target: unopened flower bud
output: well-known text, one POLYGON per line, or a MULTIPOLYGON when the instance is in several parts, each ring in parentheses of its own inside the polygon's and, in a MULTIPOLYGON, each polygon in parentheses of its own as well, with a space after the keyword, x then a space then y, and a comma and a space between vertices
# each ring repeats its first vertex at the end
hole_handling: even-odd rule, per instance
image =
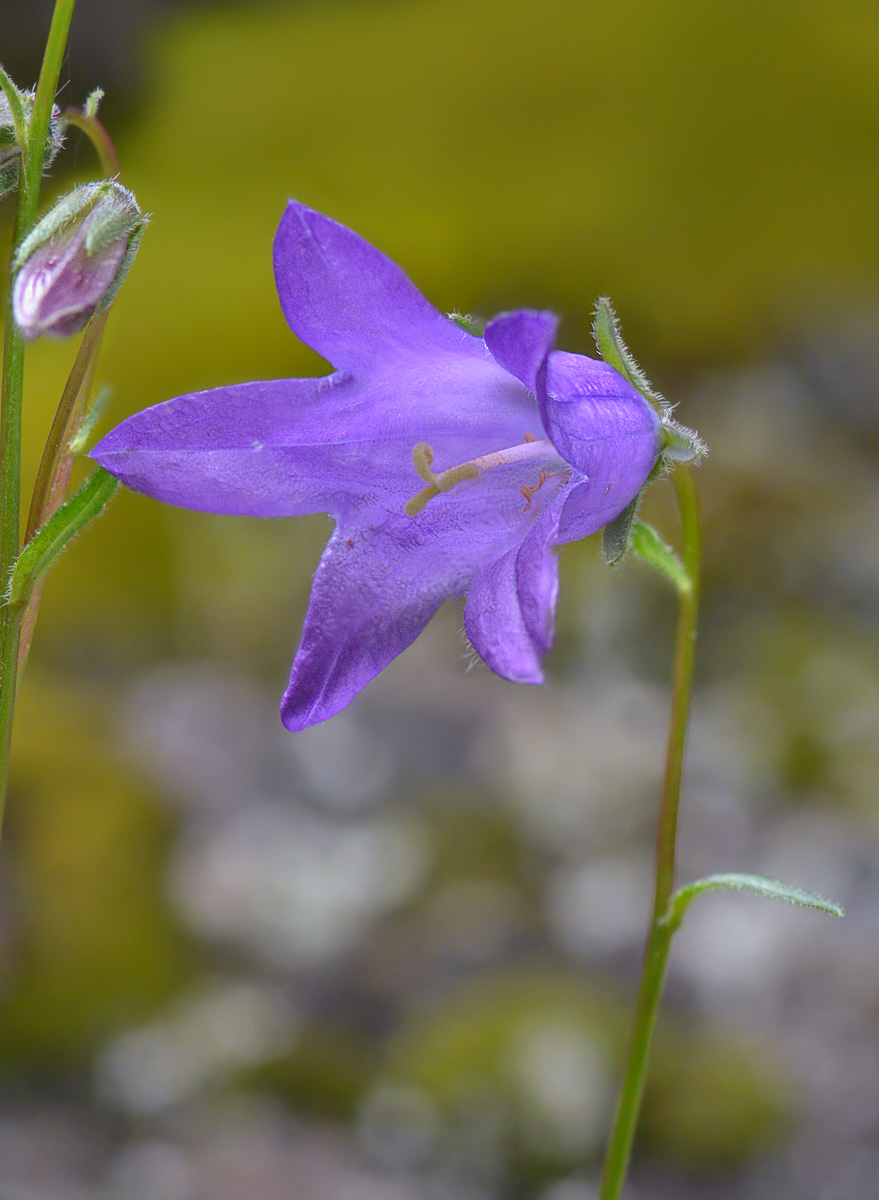
POLYGON ((71 336, 83 329, 93 314, 107 307, 112 301, 134 257, 146 221, 133 195, 115 181, 80 186, 59 200, 21 243, 14 260, 13 310, 16 323, 26 338, 71 336))
MULTIPOLYGON (((0 91, 0 198, 18 184, 21 154, 10 104, 5 92, 0 91)), ((57 106, 53 106, 51 114, 43 165, 44 169, 48 168, 63 143, 64 132, 61 114, 57 106)), ((34 93, 20 93, 26 119, 30 118, 34 97, 34 93)))

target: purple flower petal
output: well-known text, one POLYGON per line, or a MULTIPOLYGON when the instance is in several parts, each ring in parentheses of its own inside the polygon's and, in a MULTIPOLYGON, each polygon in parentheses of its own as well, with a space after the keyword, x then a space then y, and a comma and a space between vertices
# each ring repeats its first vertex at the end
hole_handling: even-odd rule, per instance
POLYGON ((558 586, 558 563, 553 549, 564 493, 560 493, 544 510, 520 545, 510 550, 475 577, 468 593, 464 620, 467 636, 482 659, 495 673, 513 682, 541 684, 545 681, 540 660, 552 645, 558 586))
POLYGON ((484 352, 480 339, 475 338, 435 309, 396 264, 352 231, 304 205, 290 201, 274 240, 275 280, 282 308, 293 333, 338 368, 349 370, 361 369, 387 354, 404 349, 417 354, 444 352, 461 355, 483 356, 484 352))
MULTIPOLYGON (((340 524, 330 541, 316 574, 302 638, 281 708, 283 723, 290 729, 303 729, 335 714, 416 638, 444 599, 465 594, 477 570, 513 551, 538 524, 564 488, 561 474, 548 478, 527 509, 520 493, 522 483, 533 482, 540 465, 517 463, 495 469, 434 498, 414 519, 397 513, 378 527, 340 524)), ((544 618, 529 610, 529 626, 537 632, 544 618)), ((534 575, 524 556, 523 579, 534 575)))
POLYGON ((652 407, 613 367, 585 356, 552 351, 559 321, 552 313, 530 310, 519 310, 496 317, 485 329, 485 342, 496 360, 537 395, 543 426, 562 457, 576 468, 577 474, 564 507, 558 534, 558 543, 579 539, 597 531, 621 512, 638 493, 651 469, 659 449, 660 421, 652 407))
POLYGON ((281 703, 281 718, 289 730, 303 729, 333 716, 417 637, 450 591, 451 584, 436 568, 430 548, 408 538, 405 518, 398 518, 382 530, 349 530, 343 526, 336 529, 325 551, 314 580, 301 643, 294 661, 290 681, 281 703))
POLYGON ((361 380, 338 374, 324 378, 250 383, 182 396, 134 415, 106 436, 90 455, 132 489, 169 503, 206 511, 272 517, 324 512, 340 516, 356 508, 401 511, 407 499, 423 485, 412 464, 413 447, 429 440, 437 456, 437 470, 521 441, 526 432, 539 426, 535 403, 526 390, 483 353, 479 358, 443 356, 389 361, 388 369, 361 380))
POLYGON ((498 315, 486 326, 484 334, 485 342, 496 361, 534 393, 539 396, 544 393, 540 381, 548 356, 554 345, 559 323, 558 316, 549 312, 524 309, 498 315))
POLYGON ((545 410, 547 431, 559 454, 586 480, 575 480, 563 512, 558 535, 559 543, 578 539, 590 535, 618 515, 639 493, 655 463, 661 444, 661 419, 652 407, 614 368, 583 356, 556 351, 548 357, 545 410))
POLYGON ((556 351, 549 356, 546 383, 546 402, 542 408, 547 433, 561 456, 583 474, 592 477, 596 472, 596 467, 616 459, 621 467, 625 460, 632 479, 640 475, 640 488, 649 473, 660 449, 661 421, 655 410, 613 367, 585 356, 556 351))
POLYGON ((586 480, 575 484, 566 493, 556 537, 556 544, 561 545, 584 538, 598 531, 620 514, 636 496, 643 485, 643 477, 640 483, 628 473, 625 462, 618 463, 609 455, 600 472, 586 480))

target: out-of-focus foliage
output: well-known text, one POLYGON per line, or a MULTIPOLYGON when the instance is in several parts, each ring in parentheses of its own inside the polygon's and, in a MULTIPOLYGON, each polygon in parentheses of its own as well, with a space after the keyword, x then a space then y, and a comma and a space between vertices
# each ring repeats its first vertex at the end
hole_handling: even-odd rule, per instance
POLYGON ((32 678, 21 709, 16 755, 16 806, 10 817, 8 834, 15 848, 17 920, 10 930, 15 982, 0 1024, 0 1056, 23 1067, 31 1063, 50 1073, 87 1065, 100 1041, 123 1024, 143 1019, 185 982, 190 970, 186 945, 161 897, 160 878, 170 841, 171 822, 158 813, 145 788, 106 743, 106 714, 87 689, 70 684, 61 692, 56 681, 32 678))
MULTIPOLYGON (((465 1129, 473 1111, 474 1095, 489 1093, 501 1109, 519 1159, 551 1173, 578 1165, 586 1145, 597 1151, 604 1135, 615 1081, 623 1065, 628 1028, 628 1011, 620 996, 599 990, 584 976, 561 974, 549 964, 531 965, 526 973, 499 975, 446 997, 433 1010, 419 1011, 392 1043, 388 1067, 393 1078, 421 1086, 451 1114, 453 1128, 465 1129)), ((690 1036, 668 1027, 663 1030, 645 1103, 643 1134, 646 1145, 692 1167, 715 1167, 764 1146, 775 1135, 784 1106, 777 1074, 760 1068, 759 1048, 690 1036)))

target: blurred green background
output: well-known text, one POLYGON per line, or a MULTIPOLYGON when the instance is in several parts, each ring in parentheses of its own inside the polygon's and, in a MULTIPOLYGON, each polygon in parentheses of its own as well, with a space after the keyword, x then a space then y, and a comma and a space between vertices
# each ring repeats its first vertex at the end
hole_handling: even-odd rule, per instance
MULTIPOLYGON (((873 1199, 879 1174, 879 823, 876 802, 879 707, 879 223, 879 9, 874 2, 643 0, 381 0, 163 5, 80 1, 64 74, 66 104, 103 83, 123 176, 153 220, 112 315, 98 376, 114 390, 107 423, 187 390, 327 369, 285 327, 271 281, 271 236, 290 195, 354 227, 403 266, 439 308, 484 314, 528 304, 561 312, 564 348, 587 352, 593 299, 609 293, 646 371, 712 447, 700 476, 707 540, 705 616, 682 845, 684 872, 758 869, 831 894, 850 910, 843 924, 738 897, 705 899, 679 938, 634 1176, 637 1200, 873 1199)), ((124 493, 52 574, 21 699, 0 881, 0 1185, 10 1197, 170 1200, 592 1200, 646 917, 673 616, 670 596, 636 564, 604 569, 594 540, 563 550, 560 625, 546 690, 519 689, 466 666, 453 607, 342 717, 302 736, 281 732, 276 711, 328 525, 324 519, 263 522, 182 512, 124 493)), ((26 469, 31 480, 74 346, 37 343, 27 355, 26 469)), ((34 80, 52 5, 10 0, 0 14, 0 56, 23 86, 34 80)), ((45 198, 97 173, 89 145, 73 130, 45 198)), ((667 484, 650 495, 648 516, 674 537, 667 484)))

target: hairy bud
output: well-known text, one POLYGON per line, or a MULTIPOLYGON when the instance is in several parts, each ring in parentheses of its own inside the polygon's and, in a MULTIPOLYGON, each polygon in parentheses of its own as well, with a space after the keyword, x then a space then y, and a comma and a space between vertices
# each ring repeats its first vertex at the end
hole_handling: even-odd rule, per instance
MULTIPOLYGON (((0 197, 17 186, 21 155, 12 110, 6 92, 0 91, 0 197)), ((43 164, 44 170, 48 168, 63 143, 64 131, 62 116, 57 106, 53 106, 50 122, 43 164)), ((19 93, 26 121, 30 118, 34 97, 34 93, 19 93)))
POLYGON ((82 330, 94 313, 110 305, 134 257, 146 220, 131 193, 115 181, 80 186, 59 200, 21 243, 14 260, 13 310, 16 323, 26 338, 70 336, 82 330))

